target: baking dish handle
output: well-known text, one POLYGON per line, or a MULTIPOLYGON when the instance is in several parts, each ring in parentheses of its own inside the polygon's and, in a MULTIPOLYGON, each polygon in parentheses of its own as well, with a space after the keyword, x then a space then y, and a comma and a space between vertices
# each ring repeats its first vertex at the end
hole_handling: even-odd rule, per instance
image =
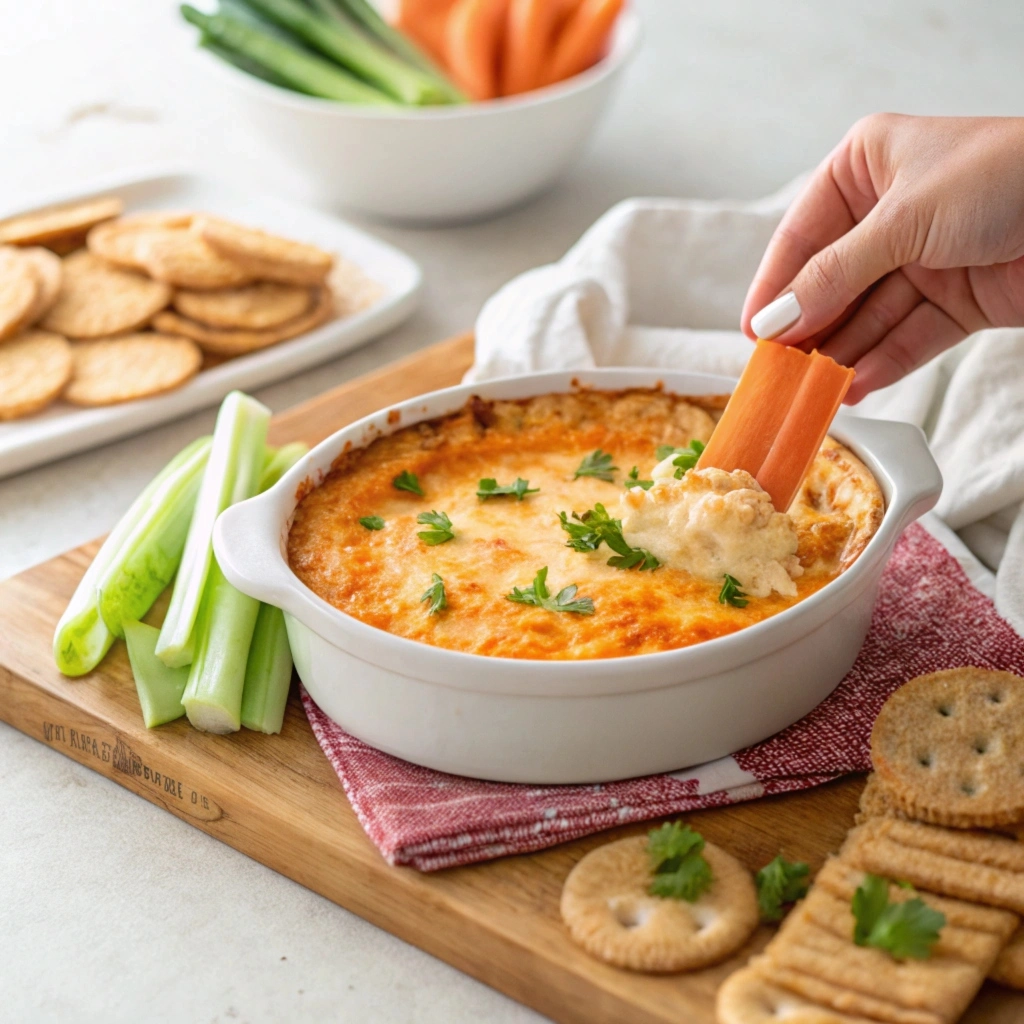
POLYGON ((295 580, 283 554, 282 518, 278 488, 273 489, 230 507, 218 516, 213 535, 214 552, 220 567, 228 581, 242 593, 286 610, 293 603, 290 599, 295 594, 295 580))
POLYGON ((873 454, 879 465, 873 469, 890 479, 892 488, 889 505, 897 511, 895 523, 897 534, 934 507, 941 493, 943 482, 940 470, 934 459, 923 431, 917 426, 903 422, 854 417, 847 417, 844 424, 852 440, 863 442, 865 448, 873 454))

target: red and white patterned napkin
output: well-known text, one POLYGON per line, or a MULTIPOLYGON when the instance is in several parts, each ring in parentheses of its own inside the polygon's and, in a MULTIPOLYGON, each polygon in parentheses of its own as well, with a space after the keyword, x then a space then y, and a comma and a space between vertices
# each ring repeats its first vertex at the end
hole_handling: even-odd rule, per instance
POLYGON ((869 770, 869 732, 883 701, 902 683, 919 674, 968 664, 1024 674, 1024 641, 996 611, 992 601, 973 586, 959 564, 922 526, 914 524, 900 539, 882 578, 871 629, 853 668, 833 693, 805 718, 769 739, 716 762, 680 772, 600 785, 532 786, 477 781, 422 768, 375 750, 348 734, 325 716, 303 689, 302 698, 313 731, 341 781, 361 824, 387 861, 428 871, 536 850, 621 824, 813 787, 847 773, 869 770))

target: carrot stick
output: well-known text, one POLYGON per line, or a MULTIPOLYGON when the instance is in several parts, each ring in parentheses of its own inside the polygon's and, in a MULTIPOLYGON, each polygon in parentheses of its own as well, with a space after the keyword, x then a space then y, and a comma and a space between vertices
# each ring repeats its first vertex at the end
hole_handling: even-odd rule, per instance
POLYGON ((551 56, 551 47, 559 6, 552 0, 510 0, 501 77, 501 94, 506 96, 526 92, 539 87, 542 83, 543 70, 551 56))
POLYGON ((808 357, 797 349, 766 341, 758 341, 725 410, 697 464, 698 468, 714 467, 730 471, 742 469, 756 476, 789 412, 808 366, 808 357))
POLYGON ((624 0, 583 0, 579 7, 564 26, 556 41, 552 58, 545 77, 546 84, 564 80, 582 72, 597 62, 602 56, 606 43, 618 16, 624 5, 624 0))
POLYGON ((829 427, 854 377, 854 371, 841 366, 816 350, 808 357, 809 361, 791 408, 756 476, 758 482, 770 496, 776 509, 783 511, 788 509, 820 448, 829 427))
POLYGON ((498 93, 498 69, 501 35, 504 27, 508 0, 458 0, 448 17, 445 40, 448 70, 465 92, 476 100, 493 99, 498 93))
POLYGON ((759 340, 753 353, 710 440, 697 463, 697 468, 713 467, 729 471, 741 469, 750 473, 770 496, 777 511, 786 511, 800 486, 853 379, 855 373, 816 351, 808 355, 796 348, 759 340))
POLYGON ((445 64, 445 31, 449 14, 456 0, 400 0, 394 25, 409 36, 432 56, 438 63, 445 64))

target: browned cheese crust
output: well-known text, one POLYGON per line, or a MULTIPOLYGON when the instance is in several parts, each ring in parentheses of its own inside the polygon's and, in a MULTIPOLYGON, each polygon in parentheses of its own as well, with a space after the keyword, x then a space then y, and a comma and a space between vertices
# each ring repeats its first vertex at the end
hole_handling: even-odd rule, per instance
POLYGON ((819 590, 855 560, 879 525, 883 498, 869 470, 847 450, 828 439, 792 509, 804 574, 798 578, 796 598, 773 595, 738 608, 718 602, 721 584, 663 566, 652 573, 608 567, 608 548, 583 554, 568 547, 557 513, 584 512, 600 502, 615 516, 629 470, 637 465, 642 480, 650 474, 658 444, 684 445, 711 437, 720 404, 713 396, 692 401, 654 389, 617 392, 584 391, 515 401, 471 400, 461 411, 433 422, 414 425, 342 455, 322 484, 305 495, 297 508, 288 543, 288 560, 300 580, 336 608, 382 630, 438 646, 490 656, 547 659, 604 658, 672 650, 729 634, 776 614, 819 590), (514 587, 526 588, 545 565, 551 594, 572 583, 595 603, 595 615, 557 613, 505 600, 514 587), (454 524, 455 540, 428 547, 419 537, 418 513, 443 510, 454 524), (478 482, 487 477, 509 486, 518 476, 540 491, 519 501, 512 497, 478 499, 478 482), (614 481, 573 476, 584 457, 598 448, 614 456, 614 481), (435 572, 444 579, 448 609, 431 616, 421 598, 435 572), (417 475, 424 497, 394 489, 393 480, 404 470, 417 475), (384 530, 368 531, 358 520, 371 515, 385 519, 384 530))

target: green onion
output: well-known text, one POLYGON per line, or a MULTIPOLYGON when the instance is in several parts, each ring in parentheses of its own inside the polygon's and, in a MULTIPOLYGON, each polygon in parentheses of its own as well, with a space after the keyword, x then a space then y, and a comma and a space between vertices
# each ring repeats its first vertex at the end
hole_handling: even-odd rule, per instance
POLYGON ((206 437, 194 442, 177 455, 146 487, 110 533, 83 576, 55 630, 53 651, 57 668, 65 675, 78 676, 88 673, 99 664, 115 639, 99 612, 96 585, 117 558, 123 546, 149 509, 154 493, 199 449, 210 441, 206 437))
POLYGON ((124 620, 123 627, 130 663, 138 694, 146 727, 151 728, 176 720, 186 713, 181 701, 189 673, 187 668, 169 668, 156 656, 155 651, 159 630, 146 624, 131 620, 124 620))
POLYGON ((180 7, 182 16, 202 31, 204 40, 214 43, 221 49, 230 51, 258 64, 296 90, 317 97, 361 104, 392 105, 388 96, 328 61, 282 41, 240 20, 223 14, 207 15, 186 4, 180 7))
POLYGON ((324 18, 297 0, 247 0, 249 5, 349 71, 372 84, 389 96, 404 103, 414 105, 444 104, 450 101, 450 93, 434 77, 406 63, 368 38, 350 24, 324 18))
POLYGON ((172 580, 180 563, 192 514, 211 447, 208 438, 190 457, 154 491, 149 506, 114 560, 96 583, 98 607, 104 621, 114 636, 124 636, 123 622, 142 618, 172 580))
POLYGON ((241 710, 241 722, 246 728, 269 734, 279 733, 282 726, 291 682, 293 665, 283 612, 273 606, 262 604, 259 609, 246 664, 241 710))
POLYGON ((219 411, 211 450, 193 515, 172 596, 157 647, 157 655, 170 667, 179 667, 192 662, 194 641, 193 634, 205 585, 213 562, 212 533, 216 518, 229 505, 252 496, 256 492, 263 463, 264 445, 270 414, 269 410, 254 399, 236 391, 226 396, 219 411))
POLYGON ((389 24, 368 0, 312 0, 313 4, 324 14, 336 20, 355 22, 360 28, 394 53, 435 80, 452 102, 467 102, 467 97, 448 80, 437 66, 409 36, 389 24))

